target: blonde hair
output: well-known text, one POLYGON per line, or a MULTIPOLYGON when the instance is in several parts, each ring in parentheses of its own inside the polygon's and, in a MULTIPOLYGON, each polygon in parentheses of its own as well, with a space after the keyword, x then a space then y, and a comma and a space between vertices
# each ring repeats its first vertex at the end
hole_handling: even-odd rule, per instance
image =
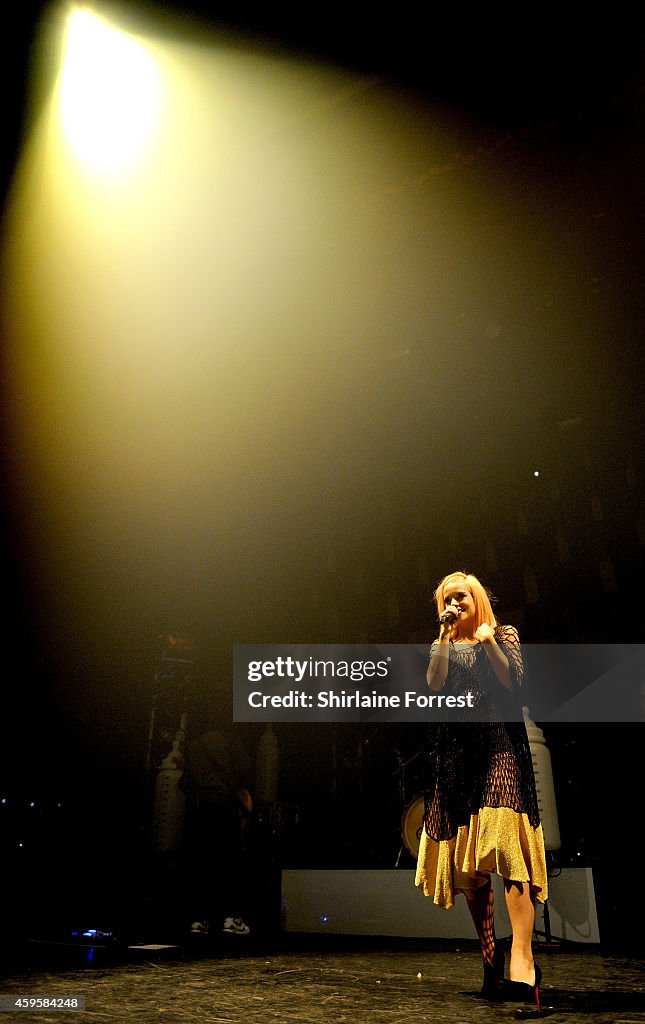
POLYGON ((457 571, 449 574, 440 581, 434 594, 439 616, 444 611, 446 606, 443 594, 444 588, 448 582, 458 579, 463 580, 472 595, 475 608, 475 629, 484 623, 488 624, 493 628, 499 624, 493 612, 490 593, 475 576, 461 571, 457 571))

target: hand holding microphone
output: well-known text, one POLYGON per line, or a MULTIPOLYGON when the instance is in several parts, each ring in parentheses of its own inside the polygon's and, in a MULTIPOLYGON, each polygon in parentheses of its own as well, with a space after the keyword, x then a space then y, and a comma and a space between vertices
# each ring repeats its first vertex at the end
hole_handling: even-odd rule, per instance
POLYGON ((460 609, 453 606, 446 607, 439 617, 440 629, 440 638, 446 635, 446 633, 450 632, 460 615, 460 609))
POLYGON ((441 624, 453 624, 456 620, 458 616, 458 611, 451 607, 445 609, 438 619, 441 624))

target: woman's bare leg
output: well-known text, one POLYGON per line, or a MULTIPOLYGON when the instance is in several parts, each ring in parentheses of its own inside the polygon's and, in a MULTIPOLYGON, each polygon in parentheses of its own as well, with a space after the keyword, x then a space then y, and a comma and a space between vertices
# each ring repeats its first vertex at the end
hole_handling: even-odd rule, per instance
POLYGON ((535 977, 532 944, 532 940, 535 918, 535 910, 529 884, 504 879, 504 885, 506 904, 512 928, 512 940, 510 970, 510 980, 532 985, 535 977))

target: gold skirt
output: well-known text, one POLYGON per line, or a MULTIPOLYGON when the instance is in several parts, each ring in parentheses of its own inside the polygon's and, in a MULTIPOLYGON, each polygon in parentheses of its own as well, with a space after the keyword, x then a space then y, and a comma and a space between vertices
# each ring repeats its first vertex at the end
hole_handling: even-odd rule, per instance
POLYGON ((454 904, 456 894, 484 885, 489 874, 496 873, 509 880, 529 883, 534 897, 543 904, 548 896, 548 884, 542 825, 535 829, 531 826, 526 814, 516 812, 508 808, 495 808, 483 807, 478 814, 471 815, 470 824, 459 828, 456 836, 448 840, 437 841, 428 837, 424 829, 421 834, 415 884, 439 906, 448 909, 454 904))

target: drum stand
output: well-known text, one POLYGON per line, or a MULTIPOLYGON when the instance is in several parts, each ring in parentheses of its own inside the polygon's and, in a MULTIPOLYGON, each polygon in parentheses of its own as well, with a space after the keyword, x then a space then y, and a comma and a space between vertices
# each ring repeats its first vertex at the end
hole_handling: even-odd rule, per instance
MULTIPOLYGON (((549 903, 548 897, 542 906, 543 914, 543 931, 535 927, 534 934, 537 942, 544 948, 561 948, 562 940, 553 936, 551 930, 549 903)), ((546 856, 547 860, 547 876, 550 878, 560 873, 554 866, 554 855, 552 851, 547 850, 546 856)))
MULTIPOLYGON (((411 757, 406 760, 403 759, 400 750, 396 749, 397 765, 397 769, 393 774, 398 777, 398 792, 400 805, 404 810, 406 803, 406 793, 405 774, 406 768, 420 756, 423 751, 419 751, 411 757)), ((406 844, 403 839, 403 831, 401 829, 402 841, 394 864, 395 868, 399 867, 404 848, 407 848, 406 844)))

